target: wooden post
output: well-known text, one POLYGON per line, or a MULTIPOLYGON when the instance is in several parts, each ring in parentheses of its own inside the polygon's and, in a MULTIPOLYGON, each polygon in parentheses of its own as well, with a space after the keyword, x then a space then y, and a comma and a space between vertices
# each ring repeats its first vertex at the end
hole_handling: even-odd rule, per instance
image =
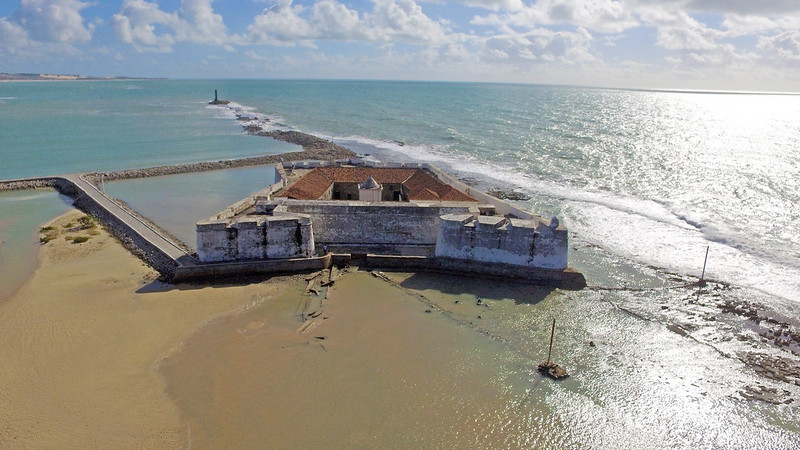
POLYGON ((549 347, 547 360, 546 365, 549 366, 550 364, 551 353, 552 349, 554 332, 555 324, 555 318, 553 318, 549 347))
POLYGON ((709 246, 707 246, 704 262, 702 273, 700 279, 701 282, 705 281, 704 280, 704 276, 706 268, 707 259, 709 251, 709 246))

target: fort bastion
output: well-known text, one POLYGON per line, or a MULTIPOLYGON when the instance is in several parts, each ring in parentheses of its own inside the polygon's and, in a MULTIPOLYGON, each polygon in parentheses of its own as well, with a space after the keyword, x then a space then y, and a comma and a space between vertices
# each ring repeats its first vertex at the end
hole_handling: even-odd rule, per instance
POLYGON ((277 182, 266 189, 197 224, 197 254, 201 263, 313 258, 328 253, 422 258, 455 267, 461 263, 472 271, 507 269, 518 276, 530 272, 567 270, 568 242, 567 229, 555 218, 547 220, 488 195, 455 179, 434 166, 426 164, 390 164, 359 160, 333 162, 311 161, 275 165, 277 182))

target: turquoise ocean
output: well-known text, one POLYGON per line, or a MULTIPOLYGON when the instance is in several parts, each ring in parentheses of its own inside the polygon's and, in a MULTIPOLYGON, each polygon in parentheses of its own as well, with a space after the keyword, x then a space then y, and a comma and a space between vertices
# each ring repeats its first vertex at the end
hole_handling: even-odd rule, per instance
MULTIPOLYGON (((800 448, 798 385, 759 379, 743 362, 753 350, 798 364, 798 347, 773 348, 758 337, 763 327, 732 316, 710 316, 710 308, 726 301, 754 303, 791 326, 798 327, 800 300, 800 96, 790 95, 625 90, 529 85, 356 81, 170 80, 129 80, 101 82, 0 82, 0 179, 132 168, 280 153, 299 149, 293 145, 245 134, 231 110, 207 105, 216 90, 243 112, 265 118, 264 128, 295 129, 334 140, 360 154, 384 161, 430 162, 479 187, 516 191, 530 199, 516 202, 546 217, 557 216, 571 231, 571 265, 584 272, 593 289, 564 295, 562 301, 584 306, 567 308, 576 349, 567 355, 567 363, 584 367, 585 377, 552 388, 546 395, 570 412, 529 427, 560 427, 570 442, 601 448, 617 439, 650 447, 800 448), (699 277, 707 247, 709 251, 706 275, 722 293, 705 305, 688 290, 672 288, 699 277), (794 403, 775 405, 745 400, 738 392, 760 383, 784 393, 794 403), (581 340, 591 337, 618 345, 603 355, 588 356, 581 340), (671 325, 691 333, 692 339, 668 331, 671 325), (683 367, 686 357, 704 361, 699 366, 683 367), (665 379, 651 375, 661 366, 665 379), (632 311, 643 323, 625 316, 632 311)), ((270 169, 250 168, 110 183, 105 188, 192 246, 194 223, 273 181, 270 169)), ((69 200, 47 191, 0 193, 0 277, 24 280, 35 267, 38 225, 66 210, 69 200)), ((493 331, 513 342, 528 342, 518 327, 498 321, 493 331)))

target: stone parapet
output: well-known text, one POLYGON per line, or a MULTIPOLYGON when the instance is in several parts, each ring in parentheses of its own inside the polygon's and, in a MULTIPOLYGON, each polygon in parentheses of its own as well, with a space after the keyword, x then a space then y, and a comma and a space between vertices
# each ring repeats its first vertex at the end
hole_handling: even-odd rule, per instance
POLYGON ((517 219, 498 216, 470 216, 462 214, 450 214, 441 216, 438 229, 435 256, 470 261, 549 269, 565 269, 567 265, 567 231, 555 221, 548 225, 538 220, 517 219))

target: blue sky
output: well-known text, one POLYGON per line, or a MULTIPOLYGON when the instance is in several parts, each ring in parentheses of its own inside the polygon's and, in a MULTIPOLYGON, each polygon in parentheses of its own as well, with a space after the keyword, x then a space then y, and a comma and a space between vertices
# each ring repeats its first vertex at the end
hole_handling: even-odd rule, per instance
POLYGON ((276 0, 1 0, 0 5, 0 72, 64 73, 99 76, 113 75, 182 78, 339 78, 511 82, 643 88, 768 91, 800 91, 800 0, 276 0))

